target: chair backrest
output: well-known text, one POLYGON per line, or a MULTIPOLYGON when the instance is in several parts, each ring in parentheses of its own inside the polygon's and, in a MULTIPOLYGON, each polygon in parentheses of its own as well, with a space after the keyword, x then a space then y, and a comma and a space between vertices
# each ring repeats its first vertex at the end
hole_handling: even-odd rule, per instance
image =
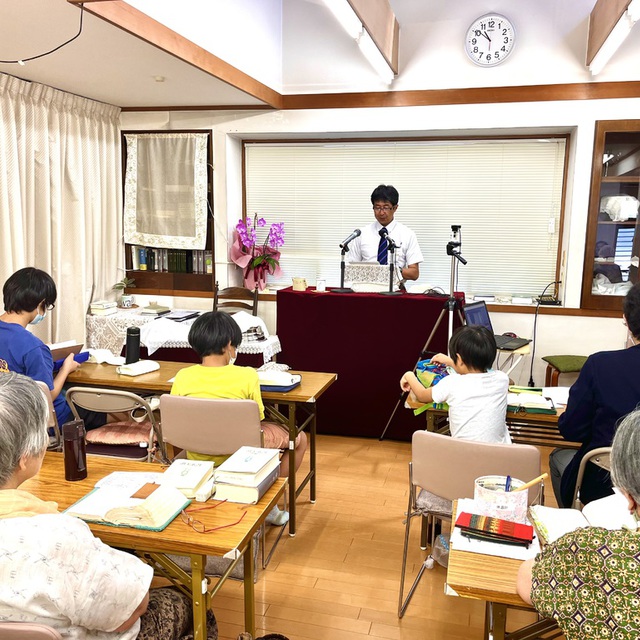
POLYGON ((47 625, 34 623, 18 622, 0 622, 0 640, 63 640, 59 632, 47 625))
POLYGON ((163 431, 164 442, 179 448, 208 455, 225 455, 234 453, 241 445, 262 447, 262 434, 258 404, 254 400, 197 398, 163 394, 160 399, 160 408, 163 431))
POLYGON ((572 507, 581 510, 584 505, 580 499, 580 493, 586 467, 589 462, 590 462, 603 469, 610 470, 610 463, 611 447, 600 447, 587 452, 583 457, 579 466, 573 500, 572 507))
POLYGON ((92 411, 110 414, 128 414, 132 411, 142 409, 147 415, 143 418, 151 424, 149 444, 147 448, 147 454, 143 455, 144 449, 138 447, 139 455, 133 455, 129 452, 120 455, 116 449, 119 445, 105 445, 107 448, 106 452, 97 449, 91 452, 100 455, 113 455, 117 457, 134 457, 138 459, 151 458, 153 447, 153 437, 159 443, 164 455, 161 424, 157 421, 152 409, 147 401, 142 397, 134 393, 123 390, 86 387, 72 387, 66 391, 66 399, 75 418, 79 418, 77 407, 92 411), (108 453, 110 446, 113 453, 108 453))
POLYGON ((50 389, 46 383, 36 380, 35 382, 40 388, 45 396, 48 406, 48 413, 47 428, 53 430, 54 434, 54 442, 51 443, 49 448, 59 449, 61 445, 60 431, 50 389))
MULTIPOLYGON (((460 439, 426 431, 418 431, 413 434, 412 443, 412 475, 414 484, 436 495, 449 500, 460 498, 473 498, 475 478, 487 475, 509 475, 525 482, 533 479, 540 475, 541 461, 540 451, 533 445, 486 443, 460 439)), ((530 504, 536 499, 539 492, 531 489, 528 496, 530 504)))
POLYGON ((257 316, 258 304, 258 288, 256 287, 253 291, 243 287, 230 287, 220 290, 217 281, 214 288, 214 298, 213 311, 232 309, 250 311, 252 315, 257 316))

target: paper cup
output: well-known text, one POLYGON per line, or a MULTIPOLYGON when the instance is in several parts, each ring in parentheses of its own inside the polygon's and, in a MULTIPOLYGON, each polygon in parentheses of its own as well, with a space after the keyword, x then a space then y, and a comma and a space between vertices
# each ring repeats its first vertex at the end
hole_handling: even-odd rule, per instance
POLYGON ((518 491, 512 491, 526 483, 512 477, 510 493, 505 491, 506 476, 484 476, 476 479, 474 489, 474 499, 479 515, 501 518, 505 520, 520 523, 526 523, 528 500, 528 490, 518 491))

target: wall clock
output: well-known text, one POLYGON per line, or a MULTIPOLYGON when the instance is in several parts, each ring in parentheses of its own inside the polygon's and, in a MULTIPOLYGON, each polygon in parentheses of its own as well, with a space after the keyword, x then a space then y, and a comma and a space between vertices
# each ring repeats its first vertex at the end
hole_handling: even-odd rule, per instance
POLYGON ((498 14, 487 14, 474 21, 468 29, 465 42, 465 50, 470 59, 479 66, 486 67, 491 67, 501 63, 509 56, 515 46, 515 30, 511 22, 503 16, 498 14))

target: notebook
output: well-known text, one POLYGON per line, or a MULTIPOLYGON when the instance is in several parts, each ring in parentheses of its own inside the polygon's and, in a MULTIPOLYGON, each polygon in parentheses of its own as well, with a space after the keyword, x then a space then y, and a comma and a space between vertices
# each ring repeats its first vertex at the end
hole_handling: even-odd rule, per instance
POLYGON ((480 325, 485 327, 493 334, 496 341, 497 348, 501 350, 513 351, 522 347, 531 342, 531 340, 522 338, 516 338, 495 334, 494 330, 491 323, 485 301, 475 301, 462 307, 467 325, 480 325))

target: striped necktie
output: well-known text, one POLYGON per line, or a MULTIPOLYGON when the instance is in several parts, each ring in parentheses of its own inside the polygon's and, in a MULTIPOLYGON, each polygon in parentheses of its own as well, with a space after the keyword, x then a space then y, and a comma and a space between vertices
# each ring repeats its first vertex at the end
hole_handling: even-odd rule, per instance
POLYGON ((379 232, 380 236, 381 236, 378 248, 377 259, 380 265, 388 265, 388 247, 387 232, 386 228, 382 228, 379 232))

